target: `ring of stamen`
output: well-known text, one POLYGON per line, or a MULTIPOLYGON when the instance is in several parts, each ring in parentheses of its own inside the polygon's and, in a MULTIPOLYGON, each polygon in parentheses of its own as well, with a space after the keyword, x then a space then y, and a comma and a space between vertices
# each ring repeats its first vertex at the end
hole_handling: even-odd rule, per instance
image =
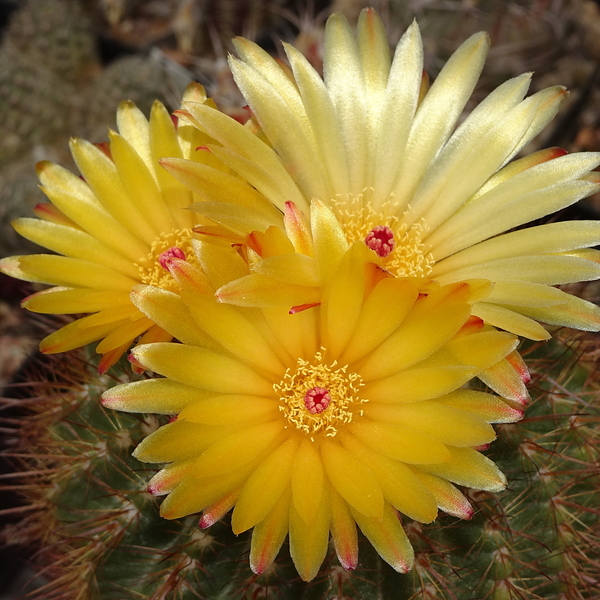
POLYGON ((350 422, 357 416, 363 416, 359 405, 369 401, 359 396, 359 389, 365 385, 359 373, 349 372, 348 365, 339 366, 336 360, 329 364, 324 363, 324 352, 323 348, 311 362, 299 358, 295 368, 289 368, 280 382, 272 386, 280 401, 279 409, 289 424, 311 435, 322 432, 331 437, 336 435, 341 424, 350 422))
POLYGON ((362 194, 342 196, 330 200, 332 208, 341 225, 348 242, 363 241, 382 258, 382 263, 385 268, 397 277, 427 277, 432 271, 435 261, 426 243, 422 241, 428 230, 427 223, 422 219, 412 223, 408 218, 411 213, 410 205, 400 217, 395 212, 395 203, 393 197, 378 203, 376 210, 370 199, 374 191, 368 187, 362 194))

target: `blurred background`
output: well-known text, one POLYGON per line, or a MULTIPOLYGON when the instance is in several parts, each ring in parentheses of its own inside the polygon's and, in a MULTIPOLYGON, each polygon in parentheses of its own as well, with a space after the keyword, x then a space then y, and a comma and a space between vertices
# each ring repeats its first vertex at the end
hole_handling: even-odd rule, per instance
MULTIPOLYGON (((115 127, 115 113, 120 100, 131 99, 147 114, 154 99, 162 100, 171 111, 177 108, 183 91, 192 79, 201 82, 223 110, 235 116, 244 104, 229 74, 226 60, 232 36, 241 35, 254 40, 275 55, 281 55, 279 40, 286 40, 302 50, 317 69, 321 68, 322 29, 329 13, 340 10, 353 23, 364 6, 375 6, 385 23, 393 46, 409 23, 416 17, 423 33, 428 74, 434 79, 448 57, 465 38, 477 31, 488 30, 492 43, 490 55, 469 109, 505 80, 526 71, 535 71, 532 91, 556 84, 565 85, 572 94, 553 124, 531 144, 527 151, 558 144, 570 151, 600 150, 600 0, 333 0, 0 0, 0 256, 33 251, 33 247, 14 233, 9 222, 17 216, 32 216, 32 207, 44 199, 36 184, 35 163, 47 159, 74 168, 67 148, 70 136, 80 136, 97 143, 106 140, 108 127, 115 127)), ((30 317, 25 319, 19 308, 19 301, 32 290, 29 285, 0 275, 0 387, 12 382, 26 358, 34 353, 44 322, 30 317)), ((30 587, 43 583, 43 577, 36 581, 9 545, 0 555, 0 600, 15 599, 28 581, 30 587)), ((599 218, 600 202, 594 197, 568 210, 561 218, 599 218)), ((4 506, 17 502, 6 495, 4 506)), ((10 512, 2 518, 10 522, 10 512)))

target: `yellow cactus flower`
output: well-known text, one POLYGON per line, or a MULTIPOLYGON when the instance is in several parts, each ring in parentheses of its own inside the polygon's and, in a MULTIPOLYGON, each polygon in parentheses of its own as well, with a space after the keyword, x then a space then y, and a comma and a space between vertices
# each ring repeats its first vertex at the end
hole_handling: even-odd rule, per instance
MULTIPOLYGON (((117 410, 178 415, 176 419, 150 434, 133 453, 143 462, 168 463, 150 481, 149 492, 165 496, 160 513, 170 520, 201 511, 200 527, 208 527, 232 508, 232 529, 237 534, 253 528, 249 563, 257 574, 270 567, 288 533, 292 560, 304 581, 314 578, 326 554, 330 535, 342 566, 355 569, 358 560, 357 525, 387 563, 400 572, 407 572, 413 565, 413 551, 398 517, 398 511, 421 523, 435 520, 438 508, 452 515, 469 519, 473 510, 454 484, 492 491, 502 491, 506 480, 495 464, 479 452, 496 437, 489 423, 517 421, 524 414, 493 394, 462 387, 475 376, 514 351, 518 340, 513 334, 496 331, 471 315, 471 305, 490 293, 492 285, 483 279, 440 286, 431 281, 392 277, 371 262, 363 242, 353 243, 332 269, 320 305, 291 314, 283 307, 243 308, 217 302, 213 291, 249 270, 235 249, 193 240, 198 262, 172 257, 165 262, 181 289, 178 294, 152 286, 137 286, 132 294, 133 303, 149 318, 182 342, 140 344, 131 352, 134 361, 164 377, 119 385, 103 393, 103 405, 117 410)), ((335 253, 337 241, 324 240, 335 253)))
MULTIPOLYGON (((211 151, 284 213, 291 205, 297 213, 293 219, 309 228, 309 205, 315 198, 330 209, 348 242, 364 241, 386 270, 399 277, 431 277, 443 285, 469 278, 484 278, 495 282, 493 293, 473 308, 473 313, 492 325, 534 340, 549 339, 549 333, 539 322, 596 331, 600 329, 600 309, 552 286, 600 278, 599 252, 589 248, 600 243, 600 224, 596 221, 560 222, 504 233, 563 208, 599 190, 600 174, 591 171, 600 163, 600 153, 573 153, 552 148, 512 160, 554 117, 567 93, 562 87, 551 87, 525 98, 532 74, 523 74, 499 86, 459 124, 459 120, 481 72, 490 42, 485 32, 473 35, 453 54, 430 87, 423 73, 423 49, 417 24, 410 25, 391 58, 383 27, 374 10, 366 9, 360 16, 356 38, 342 15, 333 15, 326 24, 323 80, 296 49, 284 44, 290 67, 282 66, 254 43, 239 37, 235 42, 239 58, 229 59, 233 75, 261 128, 261 136, 206 105, 184 102, 180 115, 219 142, 208 146, 211 151)), ((307 284, 317 273, 310 260, 264 255, 250 243, 256 255, 253 267, 260 278, 249 278, 218 295, 225 302, 270 301, 272 294, 259 295, 260 282, 270 290, 276 282, 307 284)), ((254 229, 252 220, 231 207, 227 193, 197 205, 196 210, 238 235, 247 235, 254 229)), ((176 177, 201 195, 206 173, 179 159, 166 159, 161 163, 176 177)), ((291 236, 296 253, 311 256, 312 249, 291 236)))
MULTIPOLYGON (((42 189, 51 201, 36 208, 38 218, 19 218, 12 224, 19 233, 32 241, 57 253, 9 257, 0 261, 0 270, 13 277, 56 286, 25 298, 23 305, 34 312, 74 314, 93 313, 68 324, 44 339, 40 346, 43 352, 52 353, 65 351, 100 339, 97 351, 103 355, 99 370, 104 371, 121 356, 141 334, 142 342, 172 339, 169 335, 147 318, 131 303, 129 295, 133 286, 144 283, 172 290, 175 285, 170 274, 163 266, 165 258, 173 251, 178 256, 193 256, 190 244, 193 227, 205 219, 185 208, 198 198, 157 164, 158 158, 168 155, 216 163, 210 154, 195 151, 210 139, 191 126, 182 124, 177 128, 162 103, 154 103, 149 122, 131 102, 123 102, 119 108, 117 118, 120 133, 110 132, 110 145, 98 146, 80 139, 71 140, 71 150, 82 178, 55 164, 44 162, 37 165, 42 189)), ((205 104, 206 97, 201 86, 193 85, 185 94, 188 99, 205 104)), ((265 210, 276 212, 265 199, 265 210)))

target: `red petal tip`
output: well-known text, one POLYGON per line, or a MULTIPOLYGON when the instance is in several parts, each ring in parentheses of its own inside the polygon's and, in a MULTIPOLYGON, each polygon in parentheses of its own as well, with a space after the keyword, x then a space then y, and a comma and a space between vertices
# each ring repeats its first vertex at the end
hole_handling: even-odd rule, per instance
POLYGON ((290 311, 289 309, 289 314, 295 314, 299 312, 301 312, 320 305, 320 303, 307 303, 309 304, 304 304, 291 307, 290 311))
MULTIPOLYGON (((206 529, 213 525, 215 521, 211 516, 211 515, 206 514, 201 517, 198 524, 199 528, 204 529, 206 529)), ((256 573, 259 574, 261 573, 256 573)))

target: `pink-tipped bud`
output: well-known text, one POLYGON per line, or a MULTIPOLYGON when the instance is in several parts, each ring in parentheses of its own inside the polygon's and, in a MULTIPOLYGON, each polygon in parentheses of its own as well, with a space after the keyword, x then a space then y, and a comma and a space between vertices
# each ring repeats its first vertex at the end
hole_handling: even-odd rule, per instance
POLYGON ((175 258, 183 260, 187 259, 186 258, 184 252, 180 248, 176 247, 172 247, 160 254, 159 258, 159 262, 162 267, 166 270, 168 270, 168 264, 171 259, 175 258))
POLYGON ((331 401, 330 395, 327 389, 316 386, 305 393, 304 402, 307 409, 311 414, 318 414, 327 409, 331 401))
POLYGON ((365 239, 366 245, 371 249, 376 252, 377 255, 383 258, 388 256, 393 250, 395 246, 395 243, 393 231, 388 226, 377 226, 368 233, 365 239))

